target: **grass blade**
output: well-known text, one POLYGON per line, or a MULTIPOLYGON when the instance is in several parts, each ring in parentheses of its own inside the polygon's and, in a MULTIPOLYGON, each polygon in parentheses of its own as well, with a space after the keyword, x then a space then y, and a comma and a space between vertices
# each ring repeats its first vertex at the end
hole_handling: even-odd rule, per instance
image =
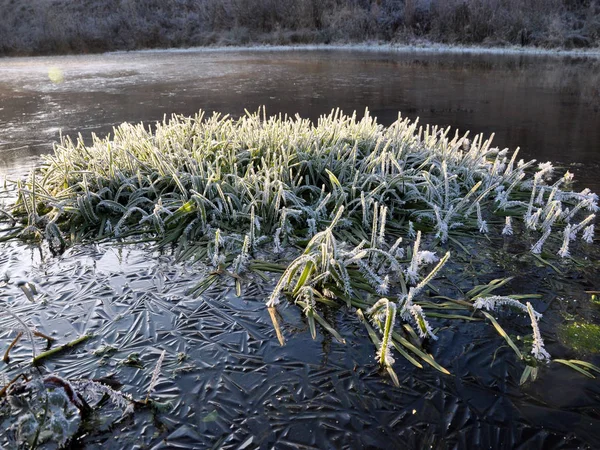
POLYGON ((507 343, 514 351, 519 358, 519 359, 523 359, 523 355, 508 334, 504 330, 492 315, 484 311, 481 311, 492 323, 497 332, 504 338, 507 343))
POLYGON ((578 372, 586 376, 587 377, 594 379, 595 377, 593 374, 579 366, 577 363, 581 363, 581 361, 574 360, 554 359, 551 361, 556 362, 565 365, 578 372))
POLYGON ((267 307, 268 311, 276 333, 278 340, 281 346, 285 346, 285 340, 283 334, 281 330, 277 316, 277 312, 275 307, 267 307))

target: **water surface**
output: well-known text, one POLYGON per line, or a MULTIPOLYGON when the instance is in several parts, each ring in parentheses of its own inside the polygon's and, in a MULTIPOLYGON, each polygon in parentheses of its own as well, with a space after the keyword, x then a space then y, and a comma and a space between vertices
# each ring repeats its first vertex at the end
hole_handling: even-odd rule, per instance
POLYGON ((399 112, 411 118, 420 117, 421 123, 453 127, 458 130, 495 135, 495 144, 500 147, 522 148, 523 156, 563 164, 576 173, 581 184, 600 192, 600 183, 595 175, 600 167, 600 60, 593 58, 522 54, 518 55, 486 54, 396 53, 338 50, 251 51, 157 51, 78 56, 0 59, 0 175, 21 175, 36 163, 40 153, 49 152, 60 131, 71 136, 81 132, 85 139, 93 132, 104 135, 121 122, 154 122, 172 114, 192 114, 201 109, 240 116, 247 109, 253 111, 265 104, 268 114, 286 113, 314 119, 338 106, 346 112, 358 111, 361 115, 366 106, 386 126, 397 119, 399 112))
MULTIPOLYGON (((499 448, 590 449, 600 447, 599 383, 556 363, 542 368, 537 382, 517 385, 524 366, 487 323, 434 320, 440 340, 425 342, 425 347, 452 375, 444 375, 427 366, 419 370, 398 354, 394 366, 402 385, 396 389, 385 374, 377 371, 374 348, 362 323, 346 308, 320 310, 347 341, 341 345, 320 328, 314 341, 299 307, 285 301, 276 308, 287 345, 280 346, 264 302, 273 283, 245 281, 242 298, 235 295, 232 283, 221 283, 195 299, 187 293, 207 272, 200 264, 175 263, 170 256, 132 246, 104 245, 79 246, 54 259, 39 249, 24 249, 20 243, 1 244, 0 271, 3 300, 23 320, 63 343, 90 332, 95 336, 73 350, 48 359, 41 368, 43 374, 54 373, 71 380, 111 377, 123 385, 121 391, 143 400, 160 353, 166 351, 153 399, 164 404, 161 411, 138 407, 134 415, 122 418, 120 410, 108 403, 98 409, 89 432, 83 433, 71 448, 102 449, 141 448, 258 448, 262 449, 373 448, 499 448), (17 286, 23 278, 38 286, 34 304, 27 299, 17 286), (137 353, 140 366, 127 365, 126 360, 137 353), (109 353, 99 352, 107 345, 114 350, 109 353)), ((459 299, 457 290, 503 276, 507 272, 518 274, 506 293, 542 293, 543 299, 532 299, 535 309, 544 313, 542 328, 546 335, 566 317, 586 310, 591 320, 600 320, 597 308, 591 311, 581 286, 595 282, 593 274, 559 281, 550 267, 537 269, 520 255, 480 266, 475 273, 465 269, 468 255, 455 254, 443 277, 433 283, 440 292, 459 299)), ((0 376, 10 379, 30 365, 31 344, 24 339, 11 353, 10 365, 0 362, 0 376)), ((530 334, 528 318, 505 311, 494 314, 512 336, 530 334)), ((14 337, 14 319, 0 313, 0 348, 5 349, 14 337)), ((551 338, 546 345, 555 359, 575 356, 551 338)), ((5 444, 7 425, 15 420, 0 414, 0 445, 5 444)), ((467 247, 474 253, 481 244, 473 241, 467 247)), ((599 356, 584 358, 599 365, 599 356)))

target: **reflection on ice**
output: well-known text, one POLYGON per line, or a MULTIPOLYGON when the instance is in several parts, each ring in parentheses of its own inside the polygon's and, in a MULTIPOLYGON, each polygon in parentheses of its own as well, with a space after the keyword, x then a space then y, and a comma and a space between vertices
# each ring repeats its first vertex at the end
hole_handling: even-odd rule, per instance
POLYGON ((58 138, 58 128, 71 135, 81 132, 86 139, 92 131, 103 135, 122 122, 153 122, 175 113, 190 115, 201 109, 239 115, 265 104, 269 113, 299 114, 314 119, 336 107, 348 112, 369 108, 384 126, 395 120, 399 111, 411 118, 420 117, 422 122, 496 135, 495 144, 500 147, 522 147, 524 157, 567 164, 573 162, 582 164, 590 171, 576 169, 576 180, 599 191, 595 172, 599 167, 597 144, 600 140, 600 62, 596 56, 511 53, 486 51, 478 53, 465 49, 451 53, 433 49, 385 51, 385 47, 327 49, 307 47, 298 50, 268 49, 252 50, 230 49, 124 52, 96 55, 20 58, 4 58, 0 63, 0 175, 23 173, 20 167, 33 165, 36 154, 52 151, 51 142, 58 138))

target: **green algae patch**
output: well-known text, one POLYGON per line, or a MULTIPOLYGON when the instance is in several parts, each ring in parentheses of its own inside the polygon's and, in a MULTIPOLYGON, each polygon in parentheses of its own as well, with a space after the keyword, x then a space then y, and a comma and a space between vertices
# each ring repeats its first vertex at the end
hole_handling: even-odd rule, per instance
POLYGON ((582 322, 575 322, 563 326, 560 330, 559 335, 561 342, 567 346, 581 352, 594 353, 600 352, 600 326, 598 325, 582 322))

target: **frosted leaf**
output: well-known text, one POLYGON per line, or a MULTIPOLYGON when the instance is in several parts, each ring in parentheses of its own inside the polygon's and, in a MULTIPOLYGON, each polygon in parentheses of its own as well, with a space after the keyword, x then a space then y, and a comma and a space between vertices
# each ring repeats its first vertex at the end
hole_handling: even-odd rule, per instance
POLYGON ((513 235, 512 221, 510 216, 506 216, 505 220, 505 224, 504 227, 502 231, 502 235, 510 236, 513 235))

